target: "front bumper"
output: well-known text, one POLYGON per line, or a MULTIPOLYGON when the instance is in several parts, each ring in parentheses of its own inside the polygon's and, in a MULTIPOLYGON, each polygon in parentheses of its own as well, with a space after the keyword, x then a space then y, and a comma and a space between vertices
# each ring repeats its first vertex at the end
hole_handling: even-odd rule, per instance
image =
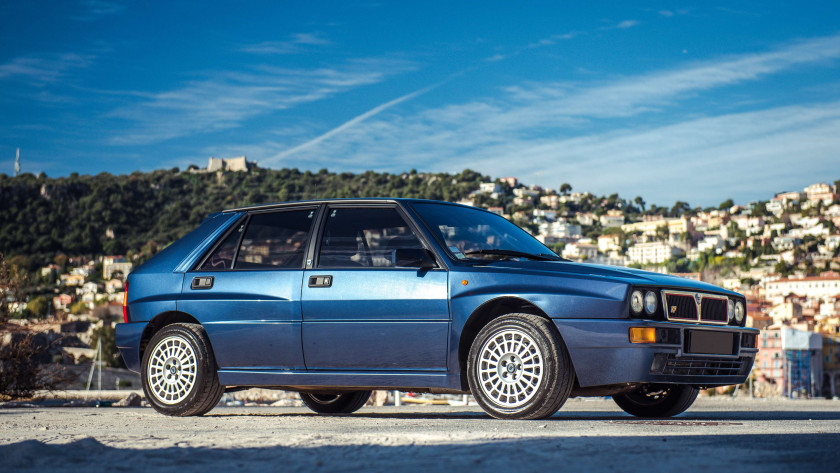
POLYGON ((715 386, 742 384, 748 377, 758 350, 753 347, 741 347, 745 335, 758 335, 759 330, 728 326, 651 321, 635 319, 553 319, 568 349, 580 387, 600 386, 627 383, 664 383, 715 386), (734 333, 735 345, 732 354, 724 355, 686 353, 686 334, 688 330, 698 330, 734 333), (667 343, 638 344, 629 342, 629 327, 654 327, 670 329, 679 334, 667 343))

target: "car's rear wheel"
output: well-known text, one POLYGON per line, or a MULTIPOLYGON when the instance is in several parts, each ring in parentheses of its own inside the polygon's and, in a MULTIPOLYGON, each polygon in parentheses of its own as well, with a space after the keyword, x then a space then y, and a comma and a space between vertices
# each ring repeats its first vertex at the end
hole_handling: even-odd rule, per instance
POLYGON ((347 414, 352 413, 360 409, 367 402, 371 395, 372 391, 367 390, 342 393, 299 393, 300 397, 304 404, 312 410, 318 413, 329 414, 347 414))
POLYGON ((467 370, 470 388, 477 401, 488 414, 499 419, 537 419, 547 417, 557 412, 568 398, 574 382, 574 375, 567 349, 555 327, 546 319, 531 314, 509 314, 493 320, 479 332, 470 349, 467 370))
POLYGON ((224 392, 224 388, 219 383, 214 358, 208 337, 200 325, 179 323, 164 327, 152 337, 143 356, 141 377, 146 398, 153 408, 163 414, 174 416, 189 416, 202 415, 214 408, 224 392))
POLYGON ((695 401, 699 392, 696 388, 688 385, 654 384, 645 384, 631 391, 615 395, 613 399, 619 407, 629 414, 639 417, 670 417, 680 414, 689 408, 695 401))

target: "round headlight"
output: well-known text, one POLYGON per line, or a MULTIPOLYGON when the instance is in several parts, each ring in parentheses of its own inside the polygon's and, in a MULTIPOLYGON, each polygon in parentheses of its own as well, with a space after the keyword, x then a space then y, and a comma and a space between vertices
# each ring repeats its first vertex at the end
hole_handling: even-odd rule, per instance
POLYGON ((643 309, 643 296, 641 291, 635 290, 631 295, 631 309, 634 314, 640 314, 643 309))
POLYGON ((728 300, 727 309, 727 318, 730 322, 734 320, 734 315, 735 301, 731 299, 728 300))
POLYGON ((651 315, 656 312, 657 306, 657 299, 656 294, 652 291, 648 291, 645 295, 644 300, 644 304, 645 310, 647 314, 651 315))
POLYGON ((743 303, 739 301, 735 303, 734 314, 735 322, 740 325, 743 323, 745 315, 745 311, 743 303))

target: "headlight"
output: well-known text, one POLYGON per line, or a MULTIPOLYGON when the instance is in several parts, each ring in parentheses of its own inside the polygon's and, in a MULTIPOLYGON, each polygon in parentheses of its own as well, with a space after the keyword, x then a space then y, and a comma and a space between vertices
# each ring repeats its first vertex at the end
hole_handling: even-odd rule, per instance
POLYGON ((739 301, 735 303, 734 313, 735 321, 739 326, 743 323, 745 315, 745 311, 743 303, 739 301))
POLYGON ((634 314, 640 314, 643 309, 643 296, 641 291, 636 290, 632 293, 631 298, 631 309, 634 314))
POLYGON ((728 300, 727 309, 727 320, 731 322, 734 320, 734 315, 735 301, 731 299, 728 300))
POLYGON ((644 300, 644 307, 647 314, 651 315, 655 313, 657 308, 657 298, 656 294, 652 291, 648 291, 645 295, 644 300))

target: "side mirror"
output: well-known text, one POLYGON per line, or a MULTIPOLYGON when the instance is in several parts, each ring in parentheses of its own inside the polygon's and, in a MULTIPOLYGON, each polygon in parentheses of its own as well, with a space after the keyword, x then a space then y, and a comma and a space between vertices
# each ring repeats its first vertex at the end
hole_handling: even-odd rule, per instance
POLYGON ((422 269, 428 269, 435 268, 436 266, 434 259, 426 249, 420 248, 399 248, 394 250, 394 262, 396 267, 416 267, 422 269))

